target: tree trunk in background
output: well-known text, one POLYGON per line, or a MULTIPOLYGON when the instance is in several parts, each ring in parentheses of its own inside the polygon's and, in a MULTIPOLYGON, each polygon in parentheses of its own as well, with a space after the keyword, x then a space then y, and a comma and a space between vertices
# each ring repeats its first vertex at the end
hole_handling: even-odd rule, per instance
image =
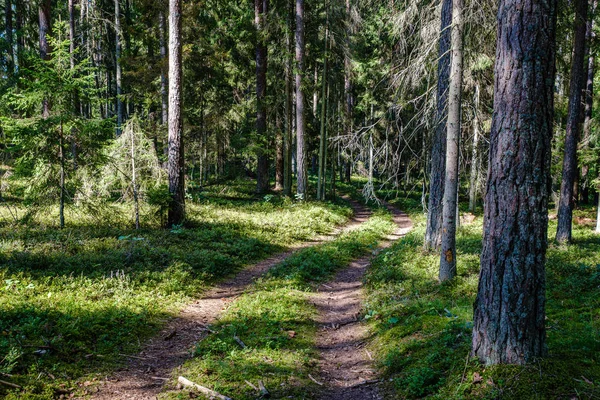
POLYGON ((292 27, 292 21, 293 7, 291 1, 287 0, 287 6, 286 13, 287 17, 286 32, 286 42, 288 53, 286 57, 285 72, 285 90, 286 94, 285 103, 285 122, 284 149, 284 177, 283 194, 287 196, 291 195, 292 189, 292 161, 293 121, 293 95, 292 91, 293 83, 292 41, 291 37, 292 27))
MULTIPOLYGON (((51 50, 46 36, 51 32, 51 0, 41 0, 38 11, 39 17, 39 43, 40 57, 44 60, 48 60, 50 57, 51 50)), ((42 106, 43 109, 42 114, 44 118, 48 118, 50 114, 50 105, 48 100, 44 98, 42 106)))
MULTIPOLYGON (((72 70, 75 68, 75 52, 76 48, 75 33, 75 15, 74 0, 68 0, 69 24, 69 34, 70 46, 69 50, 70 54, 70 66, 72 70)), ((77 144, 75 128, 71 128, 71 153, 73 161, 73 166, 74 170, 77 170, 77 144)), ((73 111, 74 115, 79 115, 81 106, 80 104, 78 91, 75 89, 73 93, 73 111)))
MULTIPOLYGON (((344 59, 344 83, 345 105, 345 122, 344 131, 348 138, 349 138, 352 133, 353 125, 353 107, 352 84, 351 45, 351 40, 350 36, 351 28, 351 7, 350 0, 346 0, 346 51, 344 59)), ((344 172, 340 177, 345 177, 346 182, 350 184, 351 178, 351 161, 349 156, 346 153, 343 158, 344 160, 344 172)))
POLYGON ((122 80, 121 55, 121 33, 122 35, 120 20, 120 9, 119 0, 115 0, 115 54, 116 76, 115 74, 116 83, 117 119, 116 136, 120 136, 122 130, 123 116, 122 87, 122 80))
POLYGON ((479 85, 475 84, 474 105, 473 132, 473 147, 470 176, 469 199, 469 210, 472 214, 476 210, 478 189, 480 164, 479 149, 479 137, 480 133, 479 128, 479 116, 478 116, 480 93, 479 85))
POLYGON ((450 27, 452 16, 452 0, 443 0, 442 6, 438 58, 437 108, 436 115, 436 126, 433 138, 431 157, 430 189, 429 195, 426 230, 424 244, 425 250, 432 251, 438 249, 440 245, 441 237, 442 213, 442 202, 444 195, 444 189, 446 146, 446 134, 448 90, 450 71, 450 40, 451 32, 450 27))
POLYGON ((572 235, 572 216, 574 204, 574 183, 578 172, 577 161, 577 144, 579 135, 581 112, 581 97, 585 82, 584 63, 585 52, 588 0, 575 0, 574 49, 573 54, 570 87, 570 91, 567 122, 561 186, 556 240, 562 243, 571 241, 572 235))
POLYGON ((441 250, 439 278, 442 282, 453 278, 456 274, 456 231, 458 216, 457 210, 459 154, 459 144, 461 132, 461 107, 463 68, 463 42, 462 38, 463 26, 462 17, 463 7, 462 0, 453 0, 451 40, 452 52, 450 81, 449 86, 448 119, 447 123, 445 181, 443 203, 443 216, 441 242, 441 250))
POLYGON ((168 84, 167 79, 167 74, 165 71, 167 62, 166 39, 166 27, 164 11, 162 9, 159 14, 159 33, 161 64, 161 76, 160 78, 161 86, 160 90, 161 94, 161 122, 164 126, 168 121, 168 93, 167 88, 168 84))
POLYGON ((275 190, 280 192, 283 188, 284 184, 284 142, 283 144, 284 136, 284 132, 283 134, 285 124, 282 125, 281 120, 281 116, 277 115, 278 120, 275 140, 276 142, 275 184, 275 190))
POLYGON ((265 28, 266 18, 266 14, 268 10, 268 4, 267 0, 255 0, 255 24, 257 32, 256 55, 256 74, 257 118, 256 124, 257 134, 257 139, 259 143, 257 155, 258 155, 257 170, 257 193, 266 193, 269 189, 269 164, 268 153, 266 148, 268 144, 267 131, 267 118, 265 104, 266 96, 267 80, 266 76, 267 70, 267 61, 266 32, 265 28))
POLYGON ((302 85, 304 69, 305 45, 304 30, 305 26, 304 13, 304 0, 296 0, 296 30, 295 32, 296 44, 295 48, 296 52, 296 127, 297 136, 297 193, 302 199, 306 199, 307 195, 307 173, 305 125, 305 108, 304 89, 302 85))
POLYGON ((5 37, 7 45, 7 73, 10 80, 14 76, 15 70, 14 53, 13 30, 13 23, 12 0, 6 0, 5 7, 5 37))
MULTIPOLYGON (((588 15, 586 31, 586 44, 587 66, 587 80, 585 89, 583 94, 585 107, 584 110, 582 149, 585 150, 589 148, 591 133, 591 127, 593 107, 593 83, 595 72, 594 64, 595 60, 594 52, 591 47, 595 37, 593 29, 594 25, 594 18, 597 6, 597 0, 594 0, 592 7, 588 15)), ((585 163, 581 168, 581 195, 582 203, 588 204, 589 200, 589 191, 590 183, 588 178, 589 166, 585 163)))
POLYGON ((523 364, 546 354, 545 331, 545 257, 547 245, 548 207, 551 178, 550 171, 554 110, 556 0, 500 0, 498 15, 498 34, 496 56, 493 118, 490 138, 489 167, 484 216, 484 234, 478 294, 475 302, 472 353, 486 365, 502 363, 523 364))
POLYGON ((326 131, 327 108, 328 104, 327 103, 328 67, 328 42, 329 38, 328 15, 325 27, 325 36, 324 40, 325 44, 324 50, 323 61, 322 90, 320 121, 319 159, 318 174, 317 197, 318 200, 324 200, 325 188, 324 182, 326 173, 325 162, 327 156, 326 131))
POLYGON ((181 33, 181 6, 182 0, 169 0, 169 106, 168 115, 169 121, 168 152, 168 166, 169 190, 172 197, 168 213, 168 226, 179 225, 184 221, 185 213, 185 176, 183 134, 182 101, 182 56, 181 33))

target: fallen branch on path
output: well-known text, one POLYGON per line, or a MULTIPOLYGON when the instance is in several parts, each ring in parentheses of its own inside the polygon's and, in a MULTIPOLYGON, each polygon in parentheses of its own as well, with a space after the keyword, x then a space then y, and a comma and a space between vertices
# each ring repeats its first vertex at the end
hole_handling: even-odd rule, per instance
POLYGON ((323 383, 318 381, 313 377, 311 376, 313 375, 308 374, 308 377, 315 383, 321 386, 323 386, 323 383))
POLYGON ((210 389, 195 383, 179 375, 178 383, 187 388, 192 388, 197 390, 209 398, 216 398, 222 400, 233 400, 230 398, 222 395, 210 389))

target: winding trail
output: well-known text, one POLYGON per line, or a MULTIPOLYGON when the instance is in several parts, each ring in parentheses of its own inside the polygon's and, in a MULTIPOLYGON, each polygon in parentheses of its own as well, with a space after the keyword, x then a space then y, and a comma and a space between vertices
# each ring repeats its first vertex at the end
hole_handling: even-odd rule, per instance
POLYGON ((182 365, 191 355, 194 345, 205 337, 210 330, 209 325, 214 323, 234 300, 240 295, 261 275, 299 250, 333 240, 342 233, 355 230, 371 216, 370 210, 357 202, 350 201, 354 214, 349 223, 335 230, 332 234, 324 236, 292 246, 290 250, 280 253, 242 270, 238 274, 207 291, 201 298, 186 306, 177 317, 170 321, 160 333, 146 343, 140 353, 131 357, 128 366, 102 381, 97 388, 97 392, 91 395, 91 399, 104 400, 129 399, 141 400, 156 399, 176 368, 182 365))
MULTIPOLYGON (((317 345, 320 355, 318 366, 320 371, 320 379, 324 384, 324 389, 317 397, 318 399, 355 400, 384 399, 378 388, 379 382, 371 355, 365 347, 369 336, 368 327, 359 320, 363 302, 363 278, 371 262, 372 255, 368 255, 351 263, 348 267, 342 270, 330 281, 320 286, 319 291, 312 299, 318 311, 317 323, 320 327, 317 338, 317 345)), ((378 251, 391 246, 393 242, 407 234, 412 228, 412 222, 406 214, 386 204, 387 209, 393 214, 393 220, 398 228, 378 247, 378 251)))

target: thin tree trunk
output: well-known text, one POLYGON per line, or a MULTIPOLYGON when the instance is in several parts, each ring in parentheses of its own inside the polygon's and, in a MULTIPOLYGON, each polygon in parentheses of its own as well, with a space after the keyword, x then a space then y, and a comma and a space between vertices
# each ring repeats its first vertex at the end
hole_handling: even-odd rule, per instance
MULTIPOLYGON (((583 129, 582 149, 585 150, 589 148, 591 133, 591 127, 593 108, 593 84, 595 72, 595 55, 592 46, 595 38, 594 27, 594 18, 597 6, 597 0, 594 0, 590 12, 588 16, 586 32, 586 52, 588 61, 587 64, 587 78, 586 87, 584 93, 584 104, 585 102, 583 129)), ((583 204, 588 204, 589 198, 589 191, 590 183, 588 178, 589 166, 585 163, 581 168, 581 179, 582 187, 581 196, 583 204)))
POLYGON ((585 46, 588 0, 575 0, 575 8, 576 8, 574 29, 575 33, 570 86, 570 91, 563 166, 556 238, 559 243, 570 242, 572 237, 572 216, 574 204, 574 182, 578 173, 577 162, 577 145, 579 134, 581 110, 581 97, 585 82, 584 66, 585 46))
POLYGON ((444 193, 444 183, 446 160, 446 129, 447 119, 448 89, 450 73, 450 27, 452 16, 452 0, 442 0, 441 22, 438 55, 438 72, 437 95, 436 126, 433 138, 431 158, 430 187, 424 248, 429 251, 438 249, 441 243, 442 208, 444 193))
POLYGON ((14 76, 15 72, 14 48, 13 35, 13 23, 12 0, 6 0, 5 5, 5 38, 7 46, 7 72, 10 79, 14 76))
POLYGON ((292 120, 293 114, 293 95, 292 90, 293 84, 292 79, 292 38, 291 40, 293 7, 290 0, 286 0, 286 13, 287 17, 286 26, 286 45, 287 51, 285 67, 285 123, 284 146, 284 175, 283 194, 287 196, 291 195, 292 187, 292 146, 293 124, 292 120))
POLYGON ((167 61, 166 41, 165 36, 166 29, 165 18, 164 12, 161 10, 159 14, 159 37, 160 45, 161 67, 161 78, 160 76, 161 88, 160 90, 161 94, 161 122, 164 126, 168 121, 168 94, 167 88, 168 86, 166 69, 167 61))
POLYGON ((182 0, 169 0, 169 105, 168 116, 169 120, 168 157, 169 190, 172 197, 168 214, 168 226, 179 225, 185 220, 185 176, 183 130, 182 105, 182 59, 181 24, 182 0))
POLYGON ((135 160, 135 138, 136 130, 132 129, 130 133, 131 135, 131 158, 132 176, 133 196, 134 202, 135 224, 135 228, 136 230, 140 229, 140 220, 138 195, 137 178, 137 174, 135 160))
POLYGON ((476 84, 475 88, 474 103, 474 112, 475 114, 473 120, 473 145, 471 166, 469 194, 469 211, 473 213, 476 209, 479 178, 479 169, 480 165, 479 154, 479 137, 480 133, 479 128, 479 101, 480 95, 479 84, 476 84))
POLYGON ((258 140, 260 144, 258 147, 257 176, 257 193, 266 193, 269 189, 269 161, 266 147, 268 143, 267 132, 267 117, 265 103, 266 98, 267 82, 266 74, 267 72, 267 49, 265 36, 266 34, 265 26, 266 20, 266 14, 268 10, 268 4, 267 0, 255 0, 255 24, 257 32, 256 55, 256 73, 257 117, 256 124, 258 140))
POLYGON ((303 82, 305 48, 304 27, 305 29, 304 10, 304 0, 296 0, 296 30, 295 34, 296 38, 296 107, 297 157, 297 195, 303 199, 306 199, 307 193, 307 170, 306 153, 305 120, 305 104, 303 82))
POLYGON ((276 152, 275 175, 275 191, 281 191, 284 186, 284 144, 283 142, 284 138, 284 134, 285 124, 282 124, 281 117, 278 112, 277 118, 278 120, 276 134, 276 152))
POLYGON ((441 250, 439 278, 442 282, 453 278, 456 274, 456 243, 457 211, 459 152, 459 144, 461 132, 461 106, 463 67, 462 12, 462 0, 453 0, 451 41, 452 51, 451 70, 449 91, 448 114, 446 146, 446 174, 444 187, 441 250))
MULTIPOLYGON (((352 133, 353 125, 353 105, 352 84, 351 43, 351 5, 350 0, 346 0, 345 4, 346 6, 346 47, 347 47, 344 59, 344 83, 345 105, 345 123, 344 130, 349 140, 352 133)), ((351 161, 347 154, 344 158, 344 173, 347 183, 350 183, 351 179, 351 161)))
POLYGON ((59 144, 60 174, 59 183, 60 189, 59 212, 59 217, 60 227, 62 230, 65 226, 65 218, 64 214, 65 204, 65 163, 64 146, 64 142, 63 123, 61 119, 60 123, 59 134, 59 144))
POLYGON ((329 37, 328 16, 325 29, 325 38, 324 40, 325 44, 323 60, 322 92, 320 122, 319 160, 317 195, 317 200, 324 200, 324 186, 325 170, 326 148, 326 128, 327 106, 328 60, 328 43, 329 37))
POLYGON ((121 36, 122 32, 121 27, 120 9, 119 0, 115 0, 115 52, 116 74, 116 86, 117 118, 116 136, 119 137, 122 131, 123 115, 122 88, 122 78, 121 55, 122 51, 121 40, 121 36))
MULTIPOLYGON (((50 58, 51 49, 48 41, 47 36, 51 31, 51 0, 44 0, 40 2, 39 9, 39 47, 41 59, 46 60, 50 58)), ((43 109, 42 114, 44 118, 48 118, 50 115, 50 108, 51 106, 48 100, 44 98, 42 106, 43 109)))
POLYGON ((546 354, 545 313, 545 257, 547 245, 548 203, 551 178, 551 140, 553 131, 554 111, 556 0, 500 0, 498 14, 498 33, 495 68, 494 109, 490 139, 489 168, 484 217, 484 234, 478 294, 475 302, 472 353, 484 364, 524 364, 546 354))

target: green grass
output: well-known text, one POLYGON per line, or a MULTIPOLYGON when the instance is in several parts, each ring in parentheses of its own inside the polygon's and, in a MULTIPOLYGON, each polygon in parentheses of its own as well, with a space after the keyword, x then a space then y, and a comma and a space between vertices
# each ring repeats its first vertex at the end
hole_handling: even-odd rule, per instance
MULTIPOLYGON (((219 322, 212 327, 217 333, 209 336, 198 344, 194 358, 186 363, 177 374, 236 399, 255 399, 258 395, 244 380, 257 384, 262 379, 274 398, 283 398, 290 396, 297 398, 308 398, 318 388, 307 375, 315 372, 316 361, 315 338, 317 327, 313 321, 316 311, 309 299, 316 283, 324 281, 331 277, 335 271, 345 266, 351 261, 373 250, 382 236, 395 229, 388 212, 380 210, 355 231, 342 234, 333 241, 301 250, 271 270, 268 275, 256 283, 234 303, 219 322), (243 350, 233 337, 238 336, 248 347, 243 350)), ((169 399, 179 399, 190 398, 186 392, 172 392, 162 395, 169 399)))
POLYGON ((298 203, 276 197, 254 199, 249 188, 214 188, 201 194, 196 203, 188 202, 189 221, 185 226, 170 230, 160 229, 152 208, 144 209, 142 221, 145 228, 137 231, 122 226, 130 226, 131 209, 124 205, 113 204, 94 217, 71 206, 68 211, 67 229, 56 230, 56 209, 49 209, 47 214, 40 213, 26 225, 13 225, 5 220, 0 226, 0 378, 22 386, 24 390, 11 392, 7 386, 0 384, 0 397, 27 399, 50 399, 66 389, 77 388, 77 383, 109 372, 125 361, 120 354, 137 352, 142 341, 153 334, 187 302, 210 285, 247 265, 282 250, 292 244, 328 232, 348 219, 351 209, 345 204, 303 202, 298 203))
MULTIPOLYGON (((436 281, 440 255, 423 254, 422 247, 425 219, 414 202, 406 204, 416 225, 413 232, 377 257, 368 275, 368 295, 366 306, 376 335, 372 345, 387 382, 388 398, 410 399, 419 398, 444 399, 589 399, 600 398, 600 236, 594 234, 591 227, 574 225, 574 244, 567 246, 559 246, 551 242, 547 255, 547 320, 549 356, 534 364, 522 367, 510 366, 484 367, 469 358, 471 339, 473 305, 477 289, 482 222, 480 215, 472 225, 460 227, 457 239, 458 276, 453 282, 441 285, 436 281)), ((556 223, 551 221, 549 237, 553 239, 556 223)), ((591 210, 580 212, 594 219, 591 210)))

